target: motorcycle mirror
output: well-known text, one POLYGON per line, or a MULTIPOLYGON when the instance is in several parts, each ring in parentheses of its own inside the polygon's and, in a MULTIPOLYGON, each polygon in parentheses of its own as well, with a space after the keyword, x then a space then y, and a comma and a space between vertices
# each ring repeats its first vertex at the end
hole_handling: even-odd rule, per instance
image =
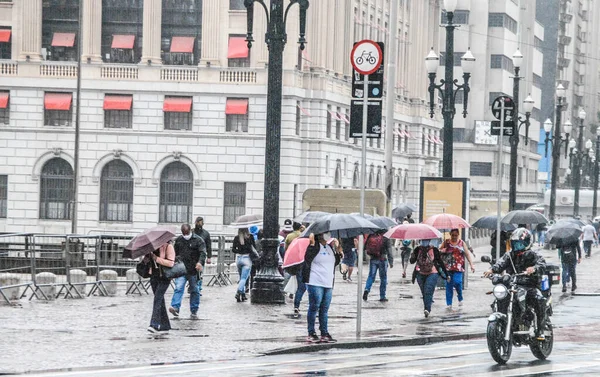
POLYGON ((482 256, 481 258, 481 262, 488 263, 492 262, 491 261, 491 258, 488 256, 482 256))

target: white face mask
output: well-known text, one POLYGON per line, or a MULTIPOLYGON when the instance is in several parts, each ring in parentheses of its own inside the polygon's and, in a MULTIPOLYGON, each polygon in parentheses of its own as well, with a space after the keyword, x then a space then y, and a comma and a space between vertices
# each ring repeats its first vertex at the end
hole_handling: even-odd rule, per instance
POLYGON ((327 233, 323 233, 322 236, 323 240, 326 242, 327 242, 331 239, 331 235, 328 231, 327 233))
POLYGON ((190 240, 192 238, 192 234, 191 233, 187 235, 183 235, 183 238, 186 240, 190 240))

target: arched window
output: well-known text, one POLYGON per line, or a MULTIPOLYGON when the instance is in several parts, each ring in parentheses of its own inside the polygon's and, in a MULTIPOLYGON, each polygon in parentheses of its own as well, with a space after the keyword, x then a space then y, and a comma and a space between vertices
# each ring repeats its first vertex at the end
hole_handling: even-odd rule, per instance
POLYGON ((110 221, 131 222, 133 210, 133 173, 131 167, 125 162, 121 160, 113 160, 104 166, 101 176, 100 209, 100 221, 110 221))
POLYGON ((373 188, 374 178, 374 168, 375 167, 371 166, 369 175, 368 186, 366 187, 370 188, 373 188))
POLYGON ((40 219, 71 220, 71 211, 74 195, 74 184, 73 169, 69 163, 61 158, 53 158, 45 163, 42 169, 41 176, 40 201, 40 219))
POLYGON ((359 188, 359 179, 360 181, 359 173, 359 169, 358 164, 355 164, 353 175, 353 187, 355 188, 359 188))
POLYGON ((160 187, 159 222, 164 223, 179 223, 190 222, 192 217, 193 189, 193 176, 190 168, 181 162, 177 161, 171 163, 165 167, 161 174, 160 187))
POLYGON ((381 189, 383 184, 382 183, 382 172, 381 167, 378 167, 376 179, 376 186, 374 187, 381 189))
POLYGON ((403 191, 406 192, 408 188, 408 171, 405 171, 403 183, 403 191))
POLYGON ((334 187, 341 187, 341 161, 338 160, 336 166, 334 182, 334 187))

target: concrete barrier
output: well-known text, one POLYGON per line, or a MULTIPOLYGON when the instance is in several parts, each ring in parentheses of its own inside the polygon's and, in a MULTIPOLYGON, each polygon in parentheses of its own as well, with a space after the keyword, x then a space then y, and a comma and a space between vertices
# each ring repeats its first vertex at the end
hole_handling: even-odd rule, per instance
POLYGON ((70 270, 70 276, 71 284, 76 288, 79 293, 83 296, 86 294, 86 286, 87 278, 87 274, 85 271, 78 269, 72 269, 74 270, 70 270))
POLYGON ((43 272, 36 274, 36 285, 40 286, 39 289, 45 294, 47 298, 51 300, 56 298, 56 286, 55 286, 57 278, 55 274, 48 272, 43 272))
MULTIPOLYGON (((20 283, 20 279, 19 275, 11 273, 2 273, 0 276, 0 288, 5 287, 3 286, 17 285, 20 283)), ((18 300, 20 297, 20 287, 14 287, 10 288, 2 289, 2 291, 6 297, 10 300, 18 300)), ((3 298, 0 298, 0 303, 4 303, 3 298)))
POLYGON ((118 275, 116 271, 112 270, 103 270, 99 272, 99 277, 102 282, 104 287, 106 288, 106 292, 109 296, 113 296, 117 294, 117 283, 118 275))

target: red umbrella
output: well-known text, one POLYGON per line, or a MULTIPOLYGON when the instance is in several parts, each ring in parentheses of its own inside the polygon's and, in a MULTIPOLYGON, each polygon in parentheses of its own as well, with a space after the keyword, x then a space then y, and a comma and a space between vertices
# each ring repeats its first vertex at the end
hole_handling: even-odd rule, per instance
POLYGON ((442 214, 434 215, 423 221, 423 224, 427 224, 432 226, 437 229, 447 229, 470 228, 471 226, 462 218, 452 214, 444 213, 442 214))
POLYGON ((175 235, 175 228, 168 226, 158 226, 146 230, 132 239, 128 245, 123 249, 123 257, 134 259, 152 252, 171 240, 175 235))
POLYGON ((401 224, 392 228, 384 234, 384 237, 392 239, 413 240, 430 239, 434 239, 441 238, 442 234, 438 230, 431 226, 426 224, 401 224))
POLYGON ((304 259, 307 248, 310 243, 310 238, 302 238, 298 237, 291 242, 289 246, 284 255, 283 268, 287 268, 304 262, 304 259))

